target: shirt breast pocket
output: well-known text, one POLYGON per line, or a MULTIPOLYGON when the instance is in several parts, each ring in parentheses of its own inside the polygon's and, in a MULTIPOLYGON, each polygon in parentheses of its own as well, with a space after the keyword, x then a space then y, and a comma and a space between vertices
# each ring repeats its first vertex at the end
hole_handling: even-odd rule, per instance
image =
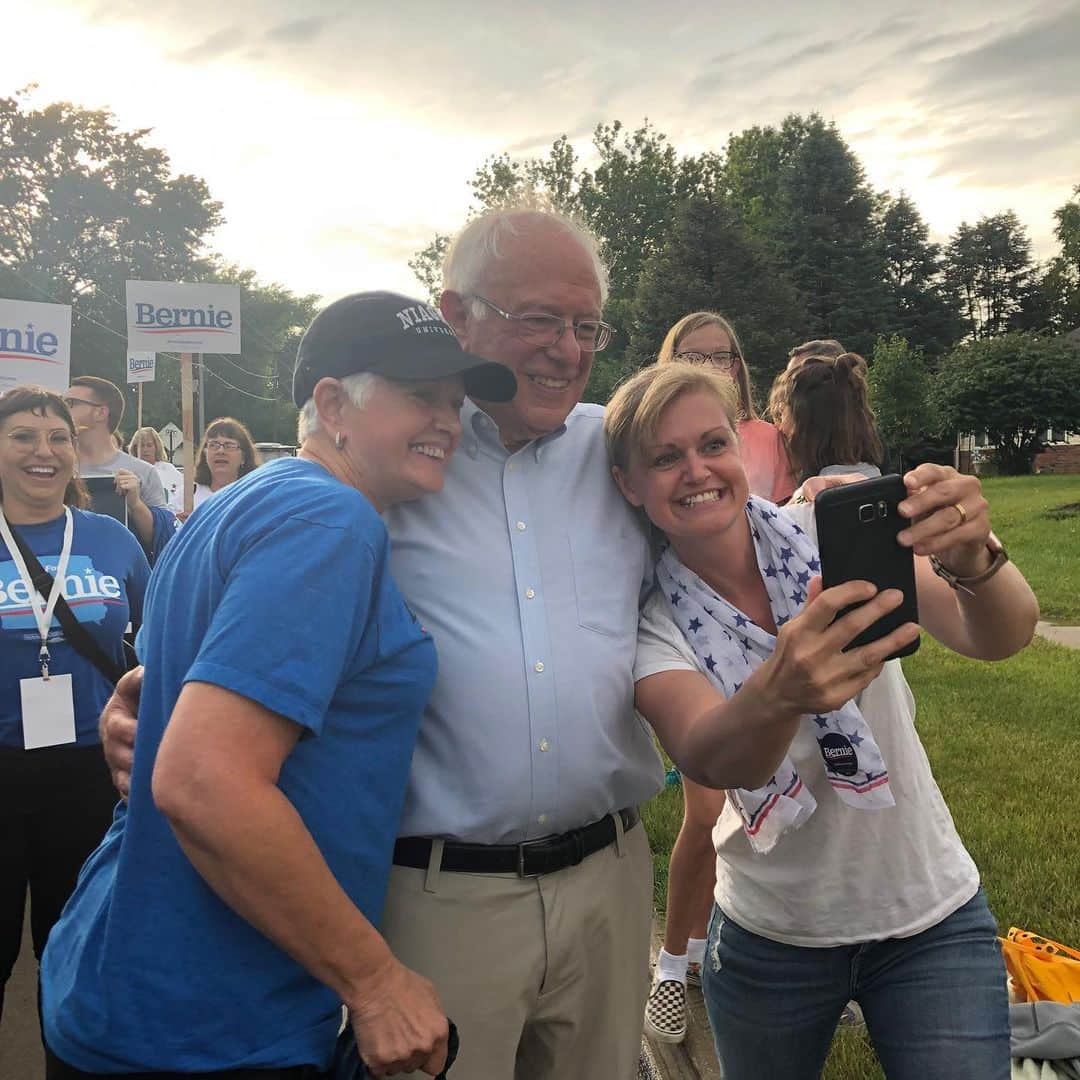
POLYGON ((595 527, 588 529, 572 530, 569 536, 570 560, 573 574, 578 623, 583 628, 611 637, 635 637, 638 618, 638 605, 643 573, 643 546, 641 537, 628 527, 605 529, 595 527))

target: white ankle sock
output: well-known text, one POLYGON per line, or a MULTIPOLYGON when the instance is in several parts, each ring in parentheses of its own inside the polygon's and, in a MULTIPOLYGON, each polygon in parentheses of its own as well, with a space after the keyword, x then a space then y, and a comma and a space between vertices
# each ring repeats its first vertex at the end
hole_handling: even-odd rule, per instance
POLYGON ((690 938, 688 942, 687 951, 687 959, 689 963, 693 963, 702 964, 704 961, 707 939, 702 939, 690 938))
POLYGON ((660 982, 668 980, 675 980, 685 985, 688 959, 687 954, 673 955, 661 948, 658 954, 656 969, 656 981, 660 982))

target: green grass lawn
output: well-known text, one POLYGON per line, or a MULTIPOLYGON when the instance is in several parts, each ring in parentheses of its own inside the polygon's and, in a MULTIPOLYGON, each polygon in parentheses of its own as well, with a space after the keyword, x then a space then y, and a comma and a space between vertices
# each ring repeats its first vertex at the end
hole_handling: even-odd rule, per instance
MULTIPOLYGON (((958 829, 979 868, 1002 932, 1015 924, 1076 946, 1080 944, 1080 831, 1077 827, 1076 773, 1080 755, 1080 652, 1039 640, 1011 660, 993 664, 977 663, 952 654, 924 636, 920 651, 903 664, 917 701, 917 726, 958 829)), ((1080 477, 991 478, 984 483, 995 529, 1039 595, 1044 617, 1056 622, 1080 624, 1080 515, 1053 511, 1080 502, 1080 477)), ((666 905, 667 859, 682 819, 681 789, 667 788, 645 808, 645 819, 654 851, 656 906, 662 911, 666 905)), ((884 1077, 862 1030, 840 1029, 824 1073, 825 1080, 873 1080, 884 1077)))
POLYGON ((1044 619, 1061 624, 1080 624, 1080 476, 1045 476, 988 478, 983 481, 983 490, 991 505, 991 519, 996 532, 1028 579, 1040 600, 1044 619))

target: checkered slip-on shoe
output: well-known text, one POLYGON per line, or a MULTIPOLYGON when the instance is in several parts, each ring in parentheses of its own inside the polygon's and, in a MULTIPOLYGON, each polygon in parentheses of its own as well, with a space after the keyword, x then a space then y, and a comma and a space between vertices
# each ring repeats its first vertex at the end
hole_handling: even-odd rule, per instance
POLYGON ((686 980, 688 985, 698 987, 702 987, 702 967, 701 963, 695 962, 689 962, 687 966, 687 973, 686 980))
POLYGON ((687 1026, 686 993, 684 985, 677 980, 664 980, 655 984, 649 996, 645 1010, 644 1027, 647 1034, 655 1040, 671 1043, 680 1043, 686 1038, 687 1026))

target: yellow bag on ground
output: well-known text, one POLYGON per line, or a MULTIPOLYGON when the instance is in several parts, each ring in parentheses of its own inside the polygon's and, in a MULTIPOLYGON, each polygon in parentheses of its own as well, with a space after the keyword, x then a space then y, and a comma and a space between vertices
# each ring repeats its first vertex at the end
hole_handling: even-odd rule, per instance
POLYGON ((1000 940, 1007 969, 1019 997, 1025 1001, 1049 1000, 1066 1004, 1080 1003, 1080 952, 1054 941, 1012 926, 1006 937, 1000 940))

